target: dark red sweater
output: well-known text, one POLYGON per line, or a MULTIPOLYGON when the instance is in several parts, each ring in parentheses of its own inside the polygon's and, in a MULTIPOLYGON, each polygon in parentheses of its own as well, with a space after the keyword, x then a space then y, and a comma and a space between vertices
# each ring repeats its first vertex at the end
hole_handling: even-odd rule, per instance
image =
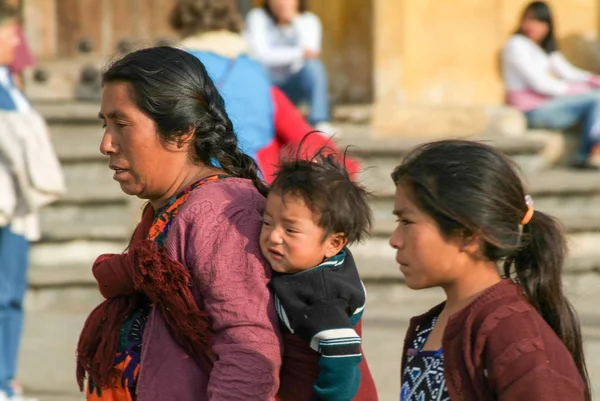
MULTIPOLYGON (((525 299, 519 286, 508 279, 487 289, 469 305, 449 318, 442 341, 446 382, 451 401, 481 401, 492 400, 515 401, 584 401, 584 384, 569 351, 549 326, 525 299)), ((404 372, 405 358, 410 340, 421 325, 427 322, 442 311, 444 304, 440 304, 423 315, 411 319, 404 347, 402 367, 404 372)))

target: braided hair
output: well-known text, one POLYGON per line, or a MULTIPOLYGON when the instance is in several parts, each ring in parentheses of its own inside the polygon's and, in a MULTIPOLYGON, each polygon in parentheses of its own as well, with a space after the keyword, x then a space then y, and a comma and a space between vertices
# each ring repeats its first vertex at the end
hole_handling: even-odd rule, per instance
POLYGON ((238 148, 238 140, 231 121, 226 113, 224 101, 200 60, 185 51, 170 46, 160 46, 135 51, 114 62, 102 75, 103 84, 111 82, 124 82, 130 85, 132 99, 138 108, 155 121, 160 135, 167 141, 176 142, 179 138, 193 130, 194 136, 191 156, 196 162, 221 169, 231 176, 250 179, 261 194, 265 195, 268 189, 260 177, 260 171, 256 162, 238 148))

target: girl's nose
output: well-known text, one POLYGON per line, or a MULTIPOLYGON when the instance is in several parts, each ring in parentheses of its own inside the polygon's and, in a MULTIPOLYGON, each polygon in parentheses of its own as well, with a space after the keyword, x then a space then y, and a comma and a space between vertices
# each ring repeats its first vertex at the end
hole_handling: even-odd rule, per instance
POLYGON ((401 231, 399 225, 393 232, 390 237, 389 242, 390 246, 395 249, 399 249, 402 247, 403 243, 402 235, 400 231, 401 231))

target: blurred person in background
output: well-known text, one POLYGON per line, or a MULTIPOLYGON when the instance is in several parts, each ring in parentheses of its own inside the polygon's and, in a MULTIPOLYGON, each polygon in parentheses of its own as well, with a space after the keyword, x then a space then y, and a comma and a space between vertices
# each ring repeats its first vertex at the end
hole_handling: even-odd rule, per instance
POLYGON ((19 346, 23 323, 23 301, 27 286, 29 242, 40 238, 37 217, 37 213, 40 207, 56 199, 64 190, 64 183, 59 165, 50 143, 45 122, 34 110, 13 81, 9 66, 14 63, 20 41, 17 22, 18 14, 17 8, 10 1, 0 0, 0 401, 22 401, 31 399, 23 398, 14 381, 16 373, 19 346))
POLYGON ((318 17, 307 10, 307 0, 266 0, 263 7, 252 9, 247 16, 246 34, 252 56, 267 68, 272 82, 285 92, 288 97, 296 104, 306 100, 310 109, 308 117, 309 122, 319 130, 329 134, 335 133, 335 129, 330 124, 330 109, 326 71, 320 59, 322 42, 322 26, 318 17))
MULTIPOLYGON (((238 12, 236 0, 178 0, 175 5, 170 16, 171 25, 182 38, 179 46, 201 60, 225 101, 227 112, 231 119, 242 150, 256 160, 266 181, 272 181, 282 148, 288 146, 293 148, 299 145, 305 135, 312 131, 312 127, 306 122, 301 114, 282 91, 272 85, 267 74, 258 62, 247 55, 248 47, 241 33, 243 22, 238 12)), ((308 154, 326 145, 330 148, 337 150, 329 138, 316 132, 303 142, 308 154)), ((358 163, 347 158, 347 167, 351 173, 356 173, 359 167, 358 163)))
POLYGON ((33 66, 35 61, 33 55, 25 37, 22 27, 20 24, 16 28, 19 39, 19 45, 17 46, 14 59, 9 68, 16 86, 21 90, 24 90, 23 74, 26 69, 33 66))
POLYGON ((507 96, 507 102, 525 113, 529 127, 562 130, 581 124, 581 144, 579 150, 572 163, 573 168, 597 168, 600 158, 600 90, 600 77, 589 72, 576 68, 566 60, 559 50, 554 31, 553 17, 549 7, 544 1, 534 1, 526 7, 521 17, 518 30, 507 42, 502 52, 502 74, 507 96))

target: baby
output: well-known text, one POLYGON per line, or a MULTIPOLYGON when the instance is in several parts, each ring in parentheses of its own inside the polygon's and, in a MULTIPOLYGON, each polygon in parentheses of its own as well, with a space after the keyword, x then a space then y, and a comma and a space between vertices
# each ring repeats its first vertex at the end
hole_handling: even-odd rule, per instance
POLYGON ((366 293, 353 258, 346 246, 359 241, 368 235, 372 218, 365 189, 351 180, 345 168, 336 162, 332 156, 325 156, 321 152, 310 160, 292 159, 282 164, 269 192, 260 239, 261 251, 274 270, 270 286, 275 295, 275 305, 283 329, 298 336, 320 355, 319 372, 314 388, 317 399, 336 400, 353 400, 360 385, 361 339, 354 329, 362 316, 366 299, 366 293))

